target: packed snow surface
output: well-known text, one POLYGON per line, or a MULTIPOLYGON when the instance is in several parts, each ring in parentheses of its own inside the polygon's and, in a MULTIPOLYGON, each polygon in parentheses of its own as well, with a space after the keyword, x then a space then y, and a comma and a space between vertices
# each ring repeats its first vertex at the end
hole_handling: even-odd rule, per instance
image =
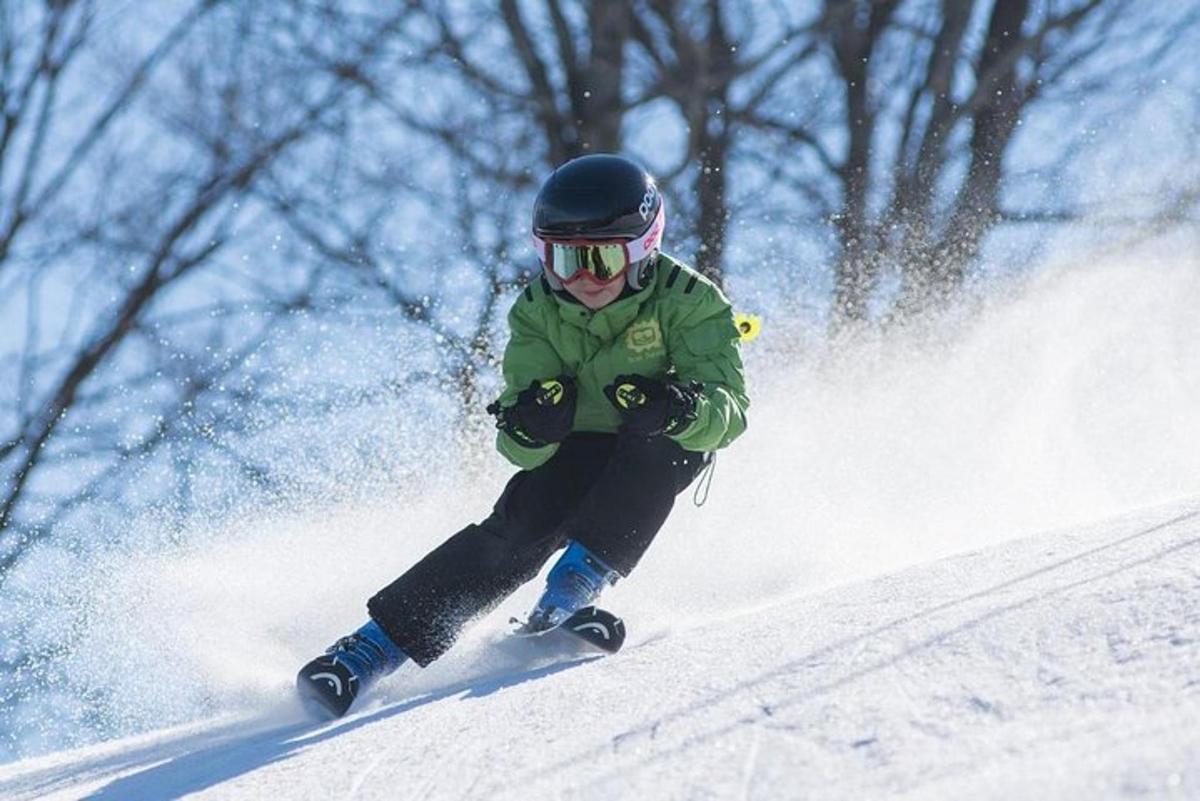
POLYGON ((1019 540, 750 610, 654 629, 633 618, 627 648, 614 657, 547 652, 501 637, 502 622, 493 615, 447 671, 466 679, 420 692, 416 668, 401 669, 350 717, 333 723, 307 723, 294 705, 283 701, 267 712, 227 718, 12 764, 0 769, 0 797, 18 799, 300 798, 419 799, 642 798, 669 799, 910 798, 1200 798, 1200 501, 1172 503, 1102 523, 1019 540))

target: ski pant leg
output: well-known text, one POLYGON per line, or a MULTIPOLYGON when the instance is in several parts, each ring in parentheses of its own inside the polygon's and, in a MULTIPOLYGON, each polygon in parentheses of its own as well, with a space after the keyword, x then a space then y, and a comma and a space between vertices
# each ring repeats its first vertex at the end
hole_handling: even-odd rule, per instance
POLYGON ((673 440, 664 436, 649 438, 618 435, 613 453, 589 491, 563 526, 563 533, 567 538, 577 540, 623 576, 628 576, 652 542, 672 509, 676 495, 686 489, 712 458, 712 454, 685 450, 673 440))
POLYGON ((567 438, 548 462, 532 470, 519 472, 510 480, 489 517, 458 532, 368 601, 368 612, 400 648, 419 665, 426 666, 444 653, 467 622, 492 608, 522 584, 535 577, 544 562, 562 543, 562 523, 588 492, 612 456, 616 437, 605 434, 576 434, 567 438))

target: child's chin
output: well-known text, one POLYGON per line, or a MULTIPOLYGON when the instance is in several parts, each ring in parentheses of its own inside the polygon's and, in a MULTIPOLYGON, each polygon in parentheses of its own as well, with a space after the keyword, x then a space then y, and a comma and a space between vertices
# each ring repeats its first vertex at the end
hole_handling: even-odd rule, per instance
POLYGON ((580 289, 572 293, 580 302, 589 308, 596 309, 603 307, 612 301, 618 293, 612 293, 607 287, 603 289, 587 291, 580 289))

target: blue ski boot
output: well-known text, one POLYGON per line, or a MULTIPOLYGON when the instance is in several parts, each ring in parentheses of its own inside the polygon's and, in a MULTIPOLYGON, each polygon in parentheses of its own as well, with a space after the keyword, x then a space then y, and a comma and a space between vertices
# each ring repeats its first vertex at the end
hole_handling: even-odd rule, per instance
POLYGON ((577 541, 571 541, 548 575, 546 588, 527 620, 517 633, 524 635, 538 635, 559 627, 579 611, 592 605, 605 588, 615 583, 620 575, 577 541))
POLYGON ((345 714, 357 696, 381 678, 395 671, 407 658, 373 619, 351 634, 338 640, 322 655, 305 665, 297 675, 297 688, 306 707, 319 717, 340 717, 345 714))

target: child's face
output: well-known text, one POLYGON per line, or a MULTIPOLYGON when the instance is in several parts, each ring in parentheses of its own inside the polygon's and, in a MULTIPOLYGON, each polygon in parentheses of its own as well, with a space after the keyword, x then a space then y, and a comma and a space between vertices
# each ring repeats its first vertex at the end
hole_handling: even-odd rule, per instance
POLYGON ((602 285, 586 280, 578 280, 565 285, 564 289, 573 297, 589 309, 597 310, 609 304, 619 296, 625 284, 624 276, 602 285))

